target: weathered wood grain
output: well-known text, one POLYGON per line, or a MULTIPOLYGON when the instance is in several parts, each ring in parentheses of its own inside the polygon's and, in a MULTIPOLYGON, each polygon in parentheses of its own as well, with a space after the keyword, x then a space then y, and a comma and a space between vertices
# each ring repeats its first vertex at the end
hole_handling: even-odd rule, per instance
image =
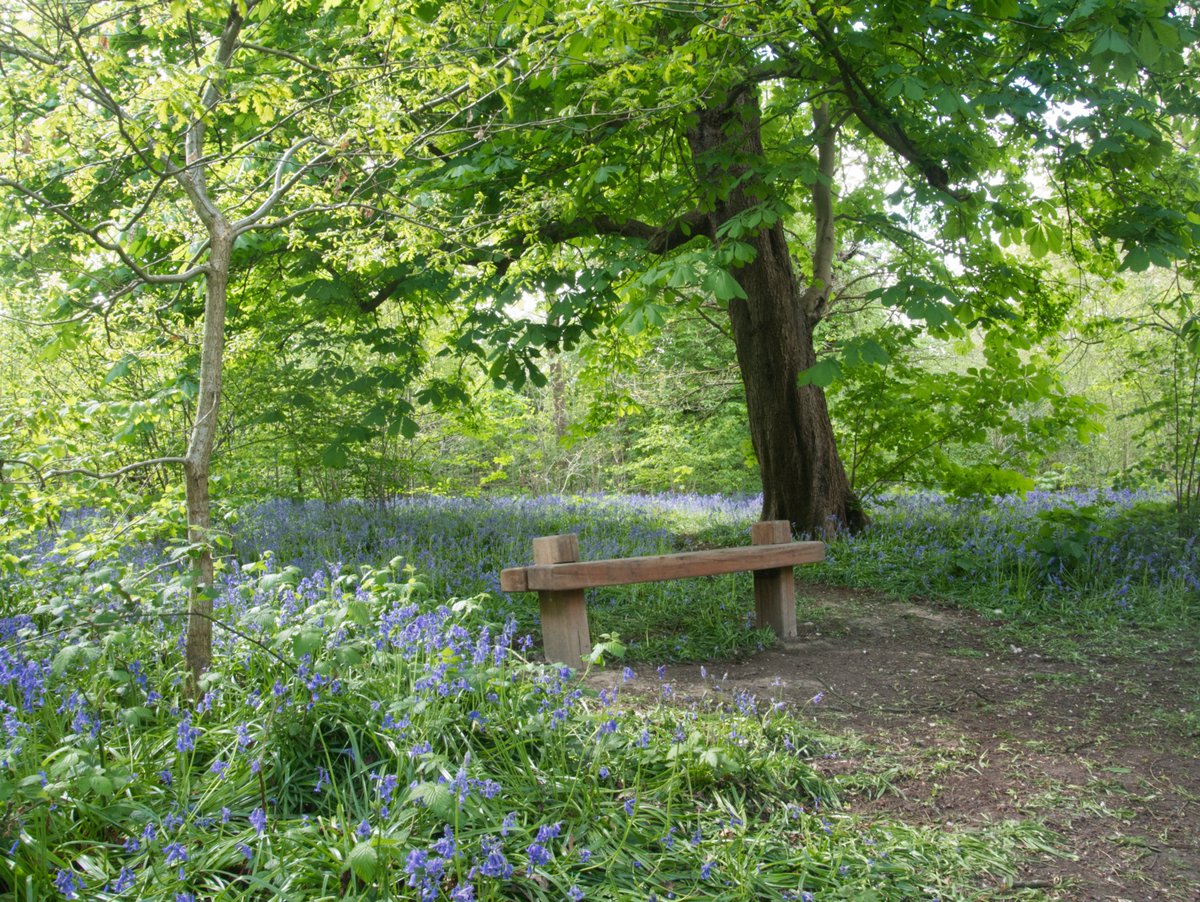
POLYGON ((563 591, 673 579, 701 577, 741 571, 787 568, 823 560, 825 547, 823 542, 788 542, 776 544, 687 552, 656 556, 549 564, 537 562, 534 566, 504 569, 501 574, 501 589, 507 592, 532 591, 563 591))
MULTIPOLYGON (((544 653, 548 661, 564 663, 576 668, 580 665, 582 657, 591 653, 590 636, 584 592, 577 588, 562 590, 547 590, 538 592, 542 628, 544 653)), ((578 537, 573 534, 535 538, 533 542, 534 565, 549 567, 564 566, 579 559, 578 537)))
MULTIPOLYGON (((781 638, 795 638, 797 632, 794 573, 791 566, 754 571, 754 589, 757 623, 758 627, 769 627, 781 638)), ((760 521, 752 526, 752 545, 759 547, 791 542, 791 524, 787 521, 760 521)))

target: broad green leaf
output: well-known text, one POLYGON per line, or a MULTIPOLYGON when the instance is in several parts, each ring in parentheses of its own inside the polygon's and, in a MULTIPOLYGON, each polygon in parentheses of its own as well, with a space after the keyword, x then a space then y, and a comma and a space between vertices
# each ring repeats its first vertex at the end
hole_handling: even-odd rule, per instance
POLYGON ((448 820, 453 817, 456 807, 456 800, 453 792, 447 785, 430 782, 422 782, 411 790, 410 796, 414 803, 424 805, 437 817, 443 820, 448 820))
POLYGON ((335 443, 329 445, 322 454, 321 461, 323 466, 333 469, 342 469, 347 465, 349 458, 348 452, 345 446, 339 443, 335 443))
POLYGON ((823 388, 827 388, 843 375, 840 363, 835 358, 827 358, 800 373, 797 383, 802 386, 813 385, 823 388))
POLYGON ((357 878, 368 883, 374 880, 378 870, 378 853, 372 841, 360 841, 352 848, 347 857, 347 863, 357 878))
POLYGON ((726 302, 736 299, 746 300, 747 296, 743 288, 729 272, 723 269, 718 269, 713 274, 710 280, 710 287, 717 299, 722 302, 726 302))

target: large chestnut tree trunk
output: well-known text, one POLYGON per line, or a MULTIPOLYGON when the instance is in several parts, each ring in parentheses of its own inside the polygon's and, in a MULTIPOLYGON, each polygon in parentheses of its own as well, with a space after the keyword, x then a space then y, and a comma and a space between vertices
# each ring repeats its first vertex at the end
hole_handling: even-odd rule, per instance
MULTIPOLYGON (((827 177, 812 189, 817 238, 813 253, 813 274, 803 286, 794 269, 781 218, 770 226, 738 238, 754 247, 754 259, 731 271, 746 297, 728 300, 728 313, 747 403, 750 434, 759 463, 763 490, 763 519, 789 520, 797 532, 818 536, 862 528, 867 520, 850 485, 836 446, 824 391, 814 384, 799 385, 799 374, 816 363, 813 331, 826 309, 831 282, 834 241, 831 192, 828 181, 834 167, 834 131, 824 108, 813 115, 821 166, 827 177)), ((757 94, 751 89, 720 107, 701 111, 688 139, 702 185, 712 191, 707 233, 717 237, 721 225, 768 200, 758 167, 764 162, 757 94)))

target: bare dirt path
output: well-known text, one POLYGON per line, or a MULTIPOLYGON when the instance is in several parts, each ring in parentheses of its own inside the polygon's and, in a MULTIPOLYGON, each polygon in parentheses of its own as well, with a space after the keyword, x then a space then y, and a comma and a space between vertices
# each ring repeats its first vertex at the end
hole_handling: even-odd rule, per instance
MULTIPOLYGON (((1200 654, 1195 637, 1175 637, 1155 656, 1058 660, 996 640, 998 630, 977 615, 919 600, 899 600, 875 593, 807 586, 799 639, 762 652, 742 662, 710 665, 704 677, 698 664, 668 667, 666 678, 681 696, 749 690, 761 699, 780 699, 813 720, 816 728, 846 740, 846 752, 817 764, 832 776, 849 777, 844 801, 854 812, 897 816, 910 823, 957 827, 1026 819, 1041 821, 1058 835, 1061 855, 1028 860, 1012 889, 1041 888, 1049 898, 1067 900, 1200 900, 1200 654)), ((653 674, 643 674, 631 688, 657 692, 653 674)))

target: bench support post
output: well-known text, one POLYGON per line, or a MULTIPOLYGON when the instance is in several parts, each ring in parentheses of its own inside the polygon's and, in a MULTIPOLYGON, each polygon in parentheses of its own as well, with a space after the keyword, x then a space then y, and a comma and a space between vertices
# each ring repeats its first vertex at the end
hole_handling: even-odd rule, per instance
MULTIPOLYGON (((566 664, 572 667, 579 667, 583 656, 592 652, 586 609, 584 591, 580 589, 564 591, 538 591, 544 652, 547 661, 566 664)), ((546 565, 579 561, 580 554, 577 534, 566 534, 533 539, 533 556, 535 565, 546 565)))
MULTIPOLYGON (((754 588, 757 623, 758 627, 769 627, 782 639, 797 637, 795 593, 793 567, 787 567, 754 572, 754 588)), ((792 539, 790 522, 784 521, 760 521, 752 526, 752 545, 790 543, 792 539)))

